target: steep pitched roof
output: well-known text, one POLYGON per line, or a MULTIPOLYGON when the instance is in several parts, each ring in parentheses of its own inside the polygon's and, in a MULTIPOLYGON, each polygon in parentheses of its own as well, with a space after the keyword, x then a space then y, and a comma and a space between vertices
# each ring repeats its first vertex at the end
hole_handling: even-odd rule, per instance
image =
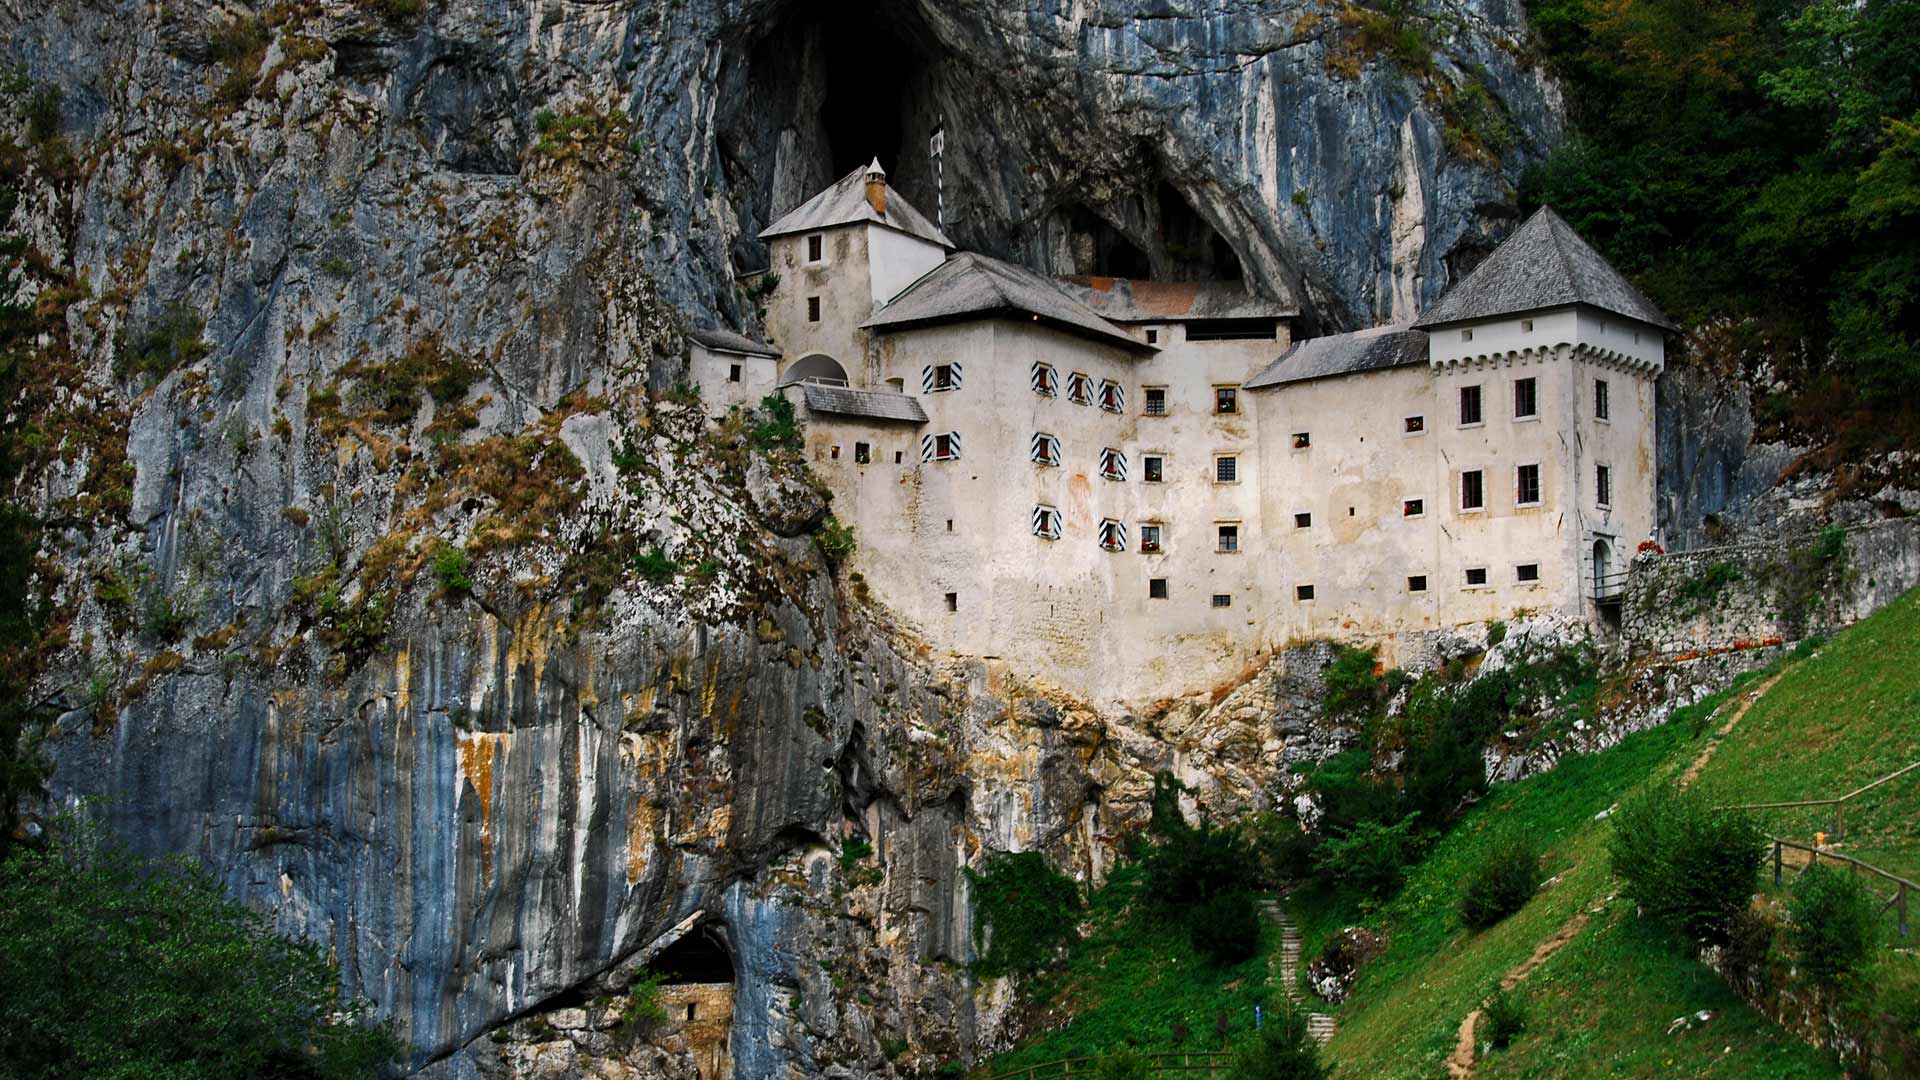
POLYGON ((1676 328, 1659 309, 1617 271, 1550 208, 1542 207, 1461 281, 1448 290, 1433 308, 1415 323, 1415 327, 1429 327, 1573 304, 1585 304, 1671 330, 1676 328))
POLYGON ((894 189, 888 188, 885 214, 876 212, 866 198, 865 182, 870 166, 856 169, 780 218, 758 234, 763 239, 841 225, 870 222, 921 238, 949 249, 955 247, 948 238, 894 189))
POLYGON ((687 337, 710 350, 753 356, 779 357, 779 351, 764 343, 740 334, 717 328, 696 327, 688 331, 687 337))
POLYGON ((925 424, 928 418, 919 402, 911 396, 893 392, 864 390, 810 383, 800 383, 805 403, 812 412, 925 424))
POLYGON ((1170 282, 1098 276, 1060 278, 1063 288, 1100 315, 1114 322, 1179 322, 1193 320, 1290 317, 1299 314, 1298 305, 1292 299, 1276 300, 1251 292, 1241 281, 1170 282))
POLYGON ((1259 389, 1335 376, 1423 364, 1428 360, 1428 334, 1403 326, 1387 326, 1300 341, 1244 385, 1247 390, 1259 389))
POLYGON ((1154 351, 1154 347, 1134 338, 1065 292, 1055 281, 1022 267, 973 252, 957 254, 926 274, 873 314, 862 327, 883 330, 949 321, 969 316, 1025 314, 1069 332, 1138 351, 1154 351))

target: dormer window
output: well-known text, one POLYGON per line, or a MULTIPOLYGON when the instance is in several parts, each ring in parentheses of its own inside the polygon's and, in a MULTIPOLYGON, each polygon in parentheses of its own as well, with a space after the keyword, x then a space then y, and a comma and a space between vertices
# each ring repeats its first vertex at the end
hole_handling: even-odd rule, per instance
POLYGON ((820 233, 806 237, 806 247, 807 251, 806 260, 810 263, 818 263, 824 260, 824 237, 820 233))
POLYGON ((1104 411, 1117 414, 1124 412, 1124 391, 1120 385, 1110 380, 1104 380, 1100 386, 1099 397, 1100 408, 1104 411))
POLYGON ((1123 523, 1113 519, 1103 519, 1099 526, 1099 545, 1102 549, 1113 552, 1124 551, 1126 547, 1126 531, 1123 523))
POLYGON ((1058 393, 1057 373, 1051 365, 1036 362, 1031 366, 1030 386, 1035 393, 1045 397, 1056 397, 1058 393))
POLYGON ((962 366, 957 363, 927 365, 923 369, 922 392, 927 394, 957 390, 962 385, 962 366))
POLYGON ((1091 380, 1086 374, 1078 372, 1071 372, 1068 378, 1067 389, 1067 397, 1070 402, 1080 405, 1091 405, 1093 400, 1091 380))
POLYGON ((1059 440, 1053 435, 1046 433, 1035 433, 1031 441, 1030 458, 1035 463, 1043 466, 1056 467, 1061 464, 1061 453, 1059 440))
POLYGON ((1128 466, 1126 456, 1116 448, 1101 448, 1099 463, 1099 471, 1102 478, 1114 481, 1126 481, 1128 466))

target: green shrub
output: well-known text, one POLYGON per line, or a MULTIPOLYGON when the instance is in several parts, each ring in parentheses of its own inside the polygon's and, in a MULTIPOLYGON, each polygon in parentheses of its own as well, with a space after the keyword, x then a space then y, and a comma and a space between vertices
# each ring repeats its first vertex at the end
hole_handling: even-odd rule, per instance
POLYGON ((1326 1080, 1331 1072, 1320 1062, 1318 1048, 1309 1035, 1306 1013, 1288 1004, 1268 1017, 1259 1031, 1236 1051, 1228 1080, 1326 1080))
POLYGON ((1814 865, 1794 883, 1788 909, 1790 924, 1787 935, 1802 966, 1819 981, 1832 986, 1852 976, 1876 949, 1880 939, 1878 902, 1855 875, 1824 865, 1814 865))
POLYGON ((1501 644, 1505 639, 1507 634, 1507 624, 1501 620, 1496 620, 1488 624, 1487 638, 1486 642, 1489 649, 1501 644))
POLYGON ((1316 826, 1322 834, 1337 834, 1363 823, 1396 820, 1401 816, 1401 797, 1393 784, 1371 773, 1371 759, 1366 750, 1349 750, 1325 759, 1307 773, 1305 779, 1307 789, 1314 797, 1321 812, 1316 826))
POLYGON ((843 872, 849 872, 873 855, 874 849, 871 843, 859 837, 849 837, 843 841, 838 858, 843 872))
POLYGON ((661 1000, 660 989, 662 977, 659 973, 648 972, 631 984, 624 1002, 621 1007, 615 1033, 617 1038, 629 1043, 648 1036, 667 1020, 667 1013, 661 1000))
POLYGON ((1486 1025, 1485 1034, 1486 1041, 1495 1049, 1505 1049, 1525 1030, 1527 1023, 1526 1009, 1523 1001, 1502 988, 1496 991, 1483 1008, 1482 1017, 1486 1025))
POLYGON ((1104 1053, 1096 1064, 1092 1074, 1094 1080, 1150 1080, 1155 1075, 1149 1059, 1131 1048, 1121 1047, 1104 1053))
POLYGON ((634 555, 632 559, 633 570, 647 580, 659 584, 671 581, 678 570, 678 564, 666 552, 663 546, 657 545, 651 549, 634 555))
POLYGON ((1322 674, 1324 692, 1322 707, 1323 716, 1330 719, 1367 717, 1376 714, 1385 703, 1382 693, 1382 680, 1377 673, 1377 649, 1340 646, 1335 659, 1322 674))
POLYGON ((1655 921, 1694 942, 1724 943, 1735 916, 1750 905, 1758 865, 1766 848, 1766 839, 1751 819, 1740 813, 1713 809, 1696 793, 1668 786, 1657 788, 1622 806, 1607 844, 1612 872, 1623 880, 1623 893, 1655 921))
POLYGON ((26 133, 29 143, 36 146, 47 144, 60 136, 62 127, 62 91, 58 85, 48 84, 36 88, 28 100, 26 108, 26 133))
POLYGON ((992 854, 980 871, 966 870, 971 885, 974 910, 975 969, 985 976, 1032 973, 1052 961, 1077 924, 1083 903, 1078 885, 1051 866, 1041 853, 1029 852, 992 854))
POLYGON ((822 552, 830 562, 837 564, 842 562, 852 554, 856 545, 853 527, 839 523, 837 517, 829 516, 820 526, 816 534, 816 541, 822 552))
POLYGON ((89 1077, 294 1077, 334 1080, 369 1077, 401 1050, 389 1030, 365 1024, 366 1004, 342 997, 338 974, 321 943, 290 940, 273 933, 268 918, 228 899, 213 876, 183 858, 148 859, 81 834, 60 836, 51 850, 14 849, 0 865, 0 985, 6 986, 5 1021, 0 1027, 0 1073, 62 1080, 89 1077))
POLYGON ((768 450, 779 448, 797 449, 801 443, 801 434, 793 403, 780 393, 772 393, 763 398, 757 411, 759 419, 748 431, 749 442, 757 449, 768 450))
POLYGON ((1264 877, 1273 883, 1304 880, 1312 871, 1312 855, 1319 842, 1295 818, 1272 812, 1265 812, 1257 817, 1252 826, 1252 838, 1264 877))
POLYGON ((1461 912, 1463 922, 1470 928, 1484 930, 1524 907, 1538 889, 1541 879, 1539 848, 1530 837, 1508 836, 1495 843, 1489 855, 1473 872, 1462 895, 1461 912))
POLYGON ((1230 966, 1251 957, 1258 951, 1261 918, 1253 894, 1242 889, 1218 895, 1192 908, 1189 917, 1190 941, 1194 948, 1219 966, 1230 966))
POLYGON ((1313 856, 1316 869, 1336 881, 1356 889, 1365 897, 1384 898, 1399 888, 1409 867, 1419 860, 1430 838, 1420 828, 1416 812, 1391 825, 1373 821, 1362 822, 1323 841, 1313 856))
POLYGON ((432 571, 443 592, 452 595, 464 595, 472 592, 474 585, 470 577, 472 558, 464 548, 442 542, 436 549, 432 558, 432 571))
POLYGON ((1697 575, 1684 581, 1676 592, 1676 597, 1696 607, 1707 604, 1714 600, 1726 586, 1743 578, 1738 566, 1729 561, 1719 561, 1709 565, 1697 575))
POLYGON ((1257 884, 1258 863, 1249 841, 1235 830, 1216 827, 1205 819, 1198 827, 1175 825, 1147 855, 1144 868, 1143 896, 1152 904, 1184 913, 1185 909, 1198 906, 1224 894, 1249 891, 1257 884))
POLYGON ((179 367, 193 363, 206 355, 208 348, 202 338, 204 323, 192 309, 183 305, 176 305, 124 333, 115 360, 115 373, 122 378, 138 375, 159 379, 179 367))

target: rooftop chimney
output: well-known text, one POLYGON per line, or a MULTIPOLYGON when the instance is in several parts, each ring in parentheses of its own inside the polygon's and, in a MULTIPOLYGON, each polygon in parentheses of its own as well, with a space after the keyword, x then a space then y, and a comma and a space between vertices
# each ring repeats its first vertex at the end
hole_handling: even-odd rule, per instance
POLYGON ((876 214, 885 215, 887 208, 887 189, 886 176, 876 156, 871 163, 866 173, 865 192, 867 201, 876 214))

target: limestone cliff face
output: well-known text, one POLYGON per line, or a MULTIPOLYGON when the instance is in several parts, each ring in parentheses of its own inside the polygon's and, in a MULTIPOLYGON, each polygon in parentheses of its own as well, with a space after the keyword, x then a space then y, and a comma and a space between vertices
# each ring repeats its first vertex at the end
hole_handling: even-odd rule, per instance
POLYGON ((1237 269, 1334 327, 1405 316, 1504 229, 1515 170, 1559 131, 1553 88, 1530 68, 1517 3, 1437 3, 1416 21, 1442 58, 1414 75, 1395 66, 1350 10, 1292 3, 895 4, 820 17, 807 5, 751 0, 643 4, 324 0, 268 6, 58 0, 0 9, 0 35, 31 83, 6 101, 5 182, 20 198, 5 233, 29 246, 18 289, 39 292, 47 331, 32 379, 37 455, 13 488, 50 520, 44 580, 58 617, 45 689, 67 709, 50 744, 56 805, 83 800, 139 849, 192 852, 287 929, 327 941, 349 985, 402 1025, 413 1069, 447 1075, 687 1075, 695 1055, 671 1036, 636 1046, 612 1035, 604 1005, 675 930, 705 919, 724 939, 737 979, 731 1054, 740 1077, 925 1072, 1016 1035, 1001 988, 973 985, 963 866, 991 849, 1043 848, 1082 876, 1098 875, 1155 768, 1174 768, 1222 807, 1258 800, 1287 761, 1339 738, 1309 724, 1313 657, 1142 716, 1103 716, 988 664, 939 660, 863 606, 808 537, 823 509, 780 439, 738 420, 713 431, 674 393, 685 317, 755 324, 737 274, 764 264, 754 231, 852 161, 880 153, 919 206, 942 206, 957 241, 1059 271, 1137 266, 1170 276, 1237 269), (50 87, 60 92, 57 135, 26 122, 50 87), (874 844, 868 861, 838 858, 849 836, 874 844))

